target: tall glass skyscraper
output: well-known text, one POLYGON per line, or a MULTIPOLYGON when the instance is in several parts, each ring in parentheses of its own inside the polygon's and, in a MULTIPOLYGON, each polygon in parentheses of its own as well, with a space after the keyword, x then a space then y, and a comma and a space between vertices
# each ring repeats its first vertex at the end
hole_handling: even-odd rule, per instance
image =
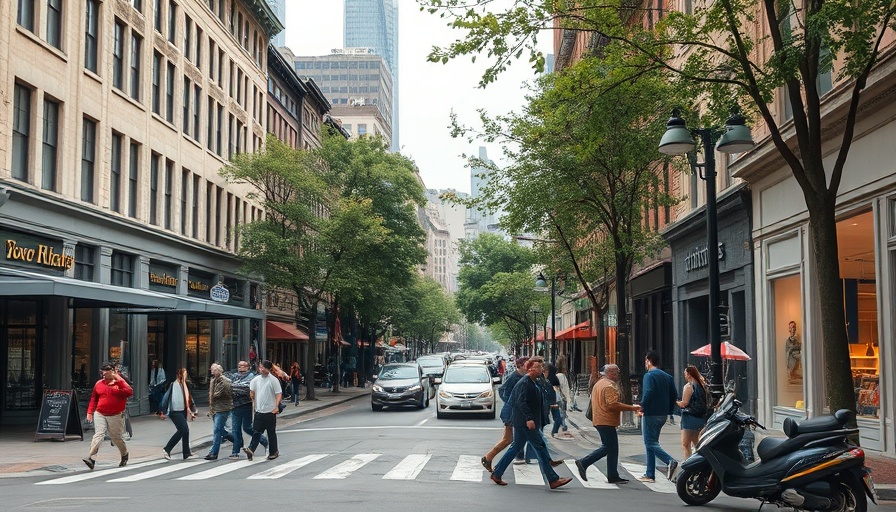
POLYGON ((392 74, 393 93, 392 126, 392 150, 397 152, 400 147, 399 140, 399 83, 398 40, 398 0, 345 0, 344 23, 344 44, 345 48, 358 47, 367 47, 371 48, 386 61, 392 74))
MULTIPOLYGON (((285 16, 285 6, 286 0, 267 0, 267 2, 285 28, 286 23, 285 16)), ((272 44, 277 48, 285 46, 285 29, 271 39, 272 44)))

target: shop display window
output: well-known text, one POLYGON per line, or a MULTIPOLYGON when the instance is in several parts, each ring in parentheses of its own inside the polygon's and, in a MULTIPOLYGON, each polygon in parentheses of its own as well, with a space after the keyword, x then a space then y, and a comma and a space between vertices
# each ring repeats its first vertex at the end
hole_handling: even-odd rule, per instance
POLYGON ((132 361, 133 355, 129 345, 130 335, 129 336, 130 315, 115 313, 110 313, 109 318, 109 360, 118 365, 120 374, 124 377, 127 382, 133 384, 132 370, 132 361))
POLYGON ((72 319, 71 323, 72 349, 72 388, 78 390, 81 397, 90 392, 93 385, 100 377, 99 370, 92 367, 92 345, 94 322, 94 310, 81 308, 71 309, 72 319))
POLYGON ((209 378, 209 368, 212 361, 210 360, 211 352, 210 348, 211 332, 211 320, 198 320, 188 319, 187 323, 186 342, 186 346, 187 368, 190 378, 197 389, 207 389, 209 378))
POLYGON ((787 407, 805 409, 803 390, 804 360, 804 344, 802 320, 802 306, 800 274, 777 278, 771 281, 772 307, 772 319, 774 343, 774 355, 777 390, 777 405, 787 407))

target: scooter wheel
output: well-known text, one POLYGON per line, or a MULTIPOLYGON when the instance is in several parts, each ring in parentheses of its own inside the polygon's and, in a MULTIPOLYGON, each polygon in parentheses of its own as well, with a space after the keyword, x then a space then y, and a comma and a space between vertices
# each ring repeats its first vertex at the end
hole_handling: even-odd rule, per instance
POLYGON ((838 479, 831 483, 835 484, 835 499, 830 510, 838 512, 867 512, 867 498, 862 483, 855 477, 848 473, 841 473, 838 479))
POLYGON ((721 484, 716 476, 708 466, 693 470, 681 469, 678 475, 676 487, 677 493, 681 500, 688 505, 697 506, 704 505, 717 497, 721 490, 721 484))

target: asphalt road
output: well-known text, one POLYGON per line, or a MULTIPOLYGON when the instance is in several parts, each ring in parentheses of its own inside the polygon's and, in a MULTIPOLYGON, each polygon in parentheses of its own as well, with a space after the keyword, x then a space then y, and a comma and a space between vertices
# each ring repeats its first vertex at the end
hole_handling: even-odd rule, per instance
MULTIPOLYGON (((102 510, 155 511, 159 509, 201 511, 297 510, 414 512, 437 509, 466 511, 551 510, 562 507, 567 510, 618 511, 633 507, 643 511, 685 510, 671 483, 660 478, 652 488, 635 481, 639 468, 625 468, 622 475, 633 479, 630 484, 615 486, 600 483, 600 474, 589 475, 589 484, 579 481, 572 467, 558 467, 559 475, 574 477, 574 481, 560 490, 547 490, 535 465, 512 466, 504 476, 511 484, 503 488, 493 484, 479 464, 479 458, 501 435, 501 421, 473 418, 435 419, 434 403, 426 410, 408 409, 371 412, 368 399, 358 399, 311 415, 279 432, 280 458, 272 462, 259 455, 254 461, 151 460, 116 468, 65 475, 0 479, 0 494, 5 510, 102 510)), ((722 497, 700 511, 755 511, 759 502, 722 497)), ((555 457, 570 461, 587 453, 593 446, 550 440, 555 457)), ((605 473, 602 461, 596 468, 605 473)))

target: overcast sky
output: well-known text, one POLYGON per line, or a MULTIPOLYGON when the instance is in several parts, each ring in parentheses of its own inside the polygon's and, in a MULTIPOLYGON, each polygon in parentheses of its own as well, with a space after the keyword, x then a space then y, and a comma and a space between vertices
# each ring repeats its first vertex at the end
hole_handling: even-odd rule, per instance
MULTIPOLYGON (((443 46, 462 36, 462 32, 447 27, 444 19, 419 10, 416 0, 399 0, 400 124, 401 153, 416 161, 427 188, 452 188, 466 192, 470 192, 470 173, 461 154, 476 155, 482 142, 467 143, 466 139, 452 139, 448 127, 452 108, 465 124, 477 124, 477 109, 484 108, 494 115, 521 110, 524 100, 523 82, 535 77, 526 59, 516 63, 485 90, 476 88, 484 68, 482 60, 474 65, 467 57, 444 64, 427 63, 426 56, 433 45, 443 46)), ((286 45, 297 55, 323 55, 343 46, 343 0, 289 0, 286 4, 286 45)), ((500 162, 501 156, 498 145, 486 145, 489 157, 500 162)), ((542 38, 544 52, 548 52, 550 43, 547 34, 542 38)))

